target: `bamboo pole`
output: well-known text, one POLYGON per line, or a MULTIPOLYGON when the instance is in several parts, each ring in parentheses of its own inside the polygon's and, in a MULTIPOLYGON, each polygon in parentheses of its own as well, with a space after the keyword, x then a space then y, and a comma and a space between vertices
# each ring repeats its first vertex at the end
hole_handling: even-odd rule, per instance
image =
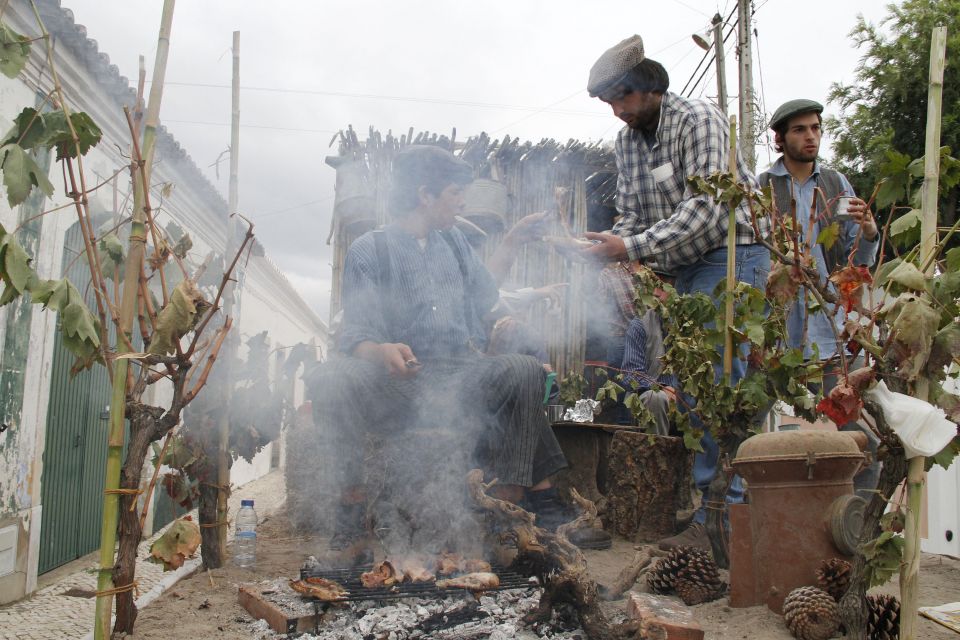
MULTIPOLYGON (((175 0, 164 0, 152 85, 145 120, 143 143, 144 173, 133 167, 134 193, 134 204, 119 319, 118 332, 130 338, 135 314, 140 271, 145 252, 146 234, 145 192, 148 187, 156 136, 175 0), (146 184, 141 176, 146 176, 146 184)), ((122 358, 116 361, 111 400, 103 514, 101 528, 101 537, 94 634, 95 640, 104 640, 109 637, 110 622, 113 599, 111 591, 119 585, 113 585, 114 552, 118 519, 119 488, 124 440, 125 408, 128 379, 128 359, 122 358)), ((118 337, 116 348, 118 355, 128 351, 125 342, 118 337)))
MULTIPOLYGON (((220 563, 210 568, 216 568, 222 565, 226 557, 226 552, 230 466, 229 443, 230 422, 229 409, 232 393, 232 364, 237 348, 236 334, 231 333, 226 340, 226 356, 221 364, 223 402, 218 427, 217 472, 217 545, 220 551, 215 555, 220 563)), ((232 98, 228 218, 226 222, 227 239, 226 244, 227 256, 236 252, 236 239, 235 216, 238 206, 239 130, 240 109, 239 104, 240 70, 240 32, 234 30, 232 48, 232 98)), ((224 298, 224 315, 231 318, 235 314, 237 287, 230 281, 227 285, 227 292, 224 298)))
MULTIPOLYGON (((730 383, 732 374, 733 345, 734 303, 733 295, 736 284, 735 264, 736 258, 736 207, 730 205, 728 216, 726 281, 725 332, 723 363, 723 372, 726 383, 730 383)), ((736 115, 731 115, 729 121, 730 132, 729 171, 736 181, 737 155, 737 119, 736 115)))
MULTIPOLYGON (((928 93, 928 104, 924 164, 924 180, 921 193, 921 264, 927 265, 927 275, 933 275, 933 257, 937 244, 937 221, 942 99, 947 27, 940 26, 933 29, 931 40, 928 93)), ((910 640, 917 638, 920 549, 920 523, 923 489, 925 481, 925 457, 918 456, 909 460, 907 479, 907 505, 904 554, 900 572, 901 610, 901 639, 910 640)), ((923 380, 917 384, 916 395, 922 399, 929 399, 928 381, 923 380)))

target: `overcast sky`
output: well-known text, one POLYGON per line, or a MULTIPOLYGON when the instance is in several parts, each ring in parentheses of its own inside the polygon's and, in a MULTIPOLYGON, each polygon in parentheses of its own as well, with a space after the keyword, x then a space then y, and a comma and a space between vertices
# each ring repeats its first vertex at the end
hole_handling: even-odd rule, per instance
MULTIPOLYGON (((225 159, 218 178, 212 165, 229 143, 232 31, 241 31, 240 211, 252 219, 266 251, 324 320, 329 306, 331 249, 325 245, 332 214, 334 171, 323 163, 335 131, 352 124, 363 140, 369 127, 403 133, 410 127, 448 134, 456 126, 458 140, 486 131, 496 137, 613 140, 619 124, 605 105, 588 97, 584 88, 590 66, 605 49, 635 32, 643 37, 647 56, 661 62, 670 73, 672 90, 680 92, 705 53, 694 44, 690 34, 707 29, 715 12, 727 17, 735 0, 487 0, 469 3, 458 0, 345 0, 248 2, 236 0, 180 0, 175 9, 161 120, 226 197, 228 165, 225 159)), ((860 55, 847 36, 859 13, 876 23, 887 13, 881 0, 755 0, 755 85, 767 115, 788 98, 805 97, 824 101, 831 82, 851 80, 860 55)), ((162 1, 158 0, 61 0, 125 76, 136 79, 138 54, 146 55, 148 79, 152 72, 162 1)), ((731 111, 736 110, 737 74, 735 35, 728 40, 727 69, 731 111)), ((716 98, 716 80, 711 70, 693 95, 716 98)), ((776 158, 761 149, 759 167, 776 158)))

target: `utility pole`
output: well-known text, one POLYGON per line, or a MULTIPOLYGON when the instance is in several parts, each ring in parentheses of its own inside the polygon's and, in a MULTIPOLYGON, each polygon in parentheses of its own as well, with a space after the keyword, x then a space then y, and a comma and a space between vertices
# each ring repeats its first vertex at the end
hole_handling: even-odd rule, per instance
POLYGON ((728 99, 725 72, 725 67, 724 48, 722 30, 722 24, 723 20, 720 14, 716 13, 712 21, 713 29, 713 41, 715 50, 715 54, 718 95, 718 105, 723 113, 727 114, 728 99))
POLYGON ((739 82, 740 150, 750 170, 755 172, 756 164, 753 102, 754 98, 752 75, 751 15, 751 8, 752 0, 738 0, 738 40, 739 62, 739 82))
MULTIPOLYGON (((234 328, 226 338, 223 361, 219 365, 223 382, 222 389, 221 415, 218 426, 217 474, 218 491, 217 496, 217 541, 220 552, 219 559, 222 565, 226 555, 226 547, 230 474, 229 434, 230 430, 229 408, 233 391, 232 366, 238 347, 237 335, 239 324, 235 323, 234 328)), ((229 185, 224 267, 229 263, 238 248, 237 233, 239 144, 240 31, 234 31, 232 51, 232 95, 229 185)), ((238 313, 239 305, 236 300, 238 288, 233 281, 227 281, 223 297, 223 317, 231 317, 238 313)), ((241 278, 238 262, 237 281, 241 278)))

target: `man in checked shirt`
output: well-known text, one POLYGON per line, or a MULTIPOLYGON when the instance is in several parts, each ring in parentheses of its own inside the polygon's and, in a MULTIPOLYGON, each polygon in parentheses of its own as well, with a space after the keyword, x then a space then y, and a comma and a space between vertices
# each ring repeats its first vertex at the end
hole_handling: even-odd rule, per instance
MULTIPOLYGON (((641 38, 634 34, 603 53, 591 69, 587 87, 589 94, 610 105, 614 114, 627 125, 618 134, 615 147, 618 176, 616 204, 620 218, 609 233, 585 233, 596 245, 583 250, 585 256, 601 261, 636 260, 674 275, 677 292, 711 294, 726 275, 727 206, 714 201, 710 196, 694 192, 686 181, 689 176, 729 171, 729 127, 726 115, 713 104, 705 100, 685 98, 668 91, 669 77, 662 65, 645 57, 641 38)), ((739 280, 763 289, 769 270, 769 253, 757 240, 745 201, 736 211, 736 274, 739 280)), ((702 441, 704 453, 695 455, 693 475, 699 490, 705 491, 718 469, 718 446, 707 432, 702 441)), ((706 513, 701 506, 687 531, 661 542, 662 549, 686 544, 710 549, 704 525, 706 513)), ((738 153, 737 179, 757 188, 757 180, 738 153)), ((727 502, 742 502, 742 486, 736 477, 727 497, 727 502)), ((745 375, 746 362, 735 358, 731 382, 735 383, 745 375)), ((760 234, 769 234, 769 221, 763 218, 758 221, 760 234)))

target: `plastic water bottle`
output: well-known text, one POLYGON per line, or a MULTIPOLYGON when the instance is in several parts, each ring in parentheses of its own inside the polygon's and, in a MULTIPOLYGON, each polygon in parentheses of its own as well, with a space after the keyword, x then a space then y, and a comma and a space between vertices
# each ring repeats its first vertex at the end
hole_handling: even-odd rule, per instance
POLYGON ((256 530, 258 521, 254 506, 254 500, 242 500, 240 509, 236 517, 236 534, 234 544, 234 562, 238 567, 251 568, 255 566, 256 560, 257 534, 256 530))

